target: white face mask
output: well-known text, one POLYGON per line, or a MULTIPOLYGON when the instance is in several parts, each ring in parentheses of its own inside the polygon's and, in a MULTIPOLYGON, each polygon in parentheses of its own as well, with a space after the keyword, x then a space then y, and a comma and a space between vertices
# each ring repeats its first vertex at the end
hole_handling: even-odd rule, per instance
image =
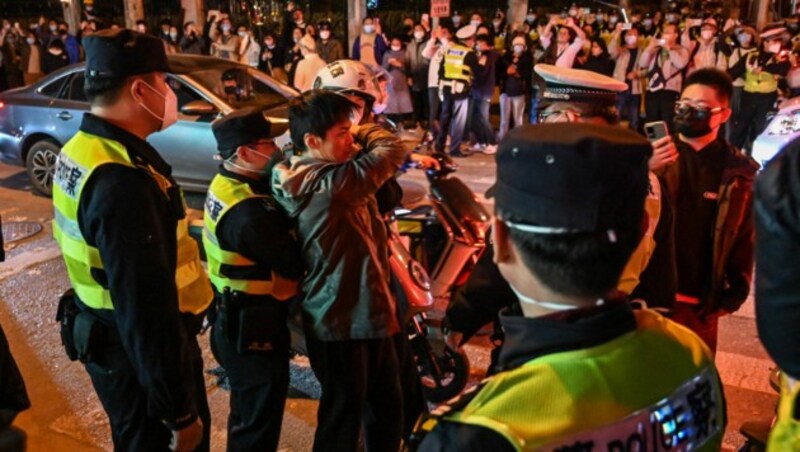
POLYGON ((570 17, 576 17, 578 13, 578 11, 574 9, 570 9, 568 13, 570 17))
POLYGON ((462 20, 461 16, 453 16, 452 20, 455 25, 459 25, 460 24, 462 20))
MULTIPOLYGON (((165 130, 176 122, 178 118, 177 101, 177 97, 172 89, 168 88, 166 95, 160 92, 143 80, 140 80, 142 84, 146 86, 164 99, 163 112, 163 117, 157 114, 141 101, 137 103, 155 118, 161 122, 161 126, 159 130, 165 130)), ((133 91, 133 85, 131 89, 133 91)))
POLYGON ((472 25, 476 27, 480 26, 481 25, 481 21, 479 20, 473 20, 469 23, 472 25))
POLYGON ((738 37, 739 43, 744 46, 748 46, 752 41, 752 37, 748 34, 740 34, 738 37))
POLYGON ((425 36, 425 32, 419 31, 414 32, 414 34, 415 40, 422 40, 425 36))
MULTIPOLYGON (((265 174, 265 170, 269 165, 263 169, 258 169, 258 170, 241 166, 234 162, 236 156, 238 158, 238 151, 226 161, 227 164, 242 171, 253 173, 259 175, 265 174)), ((252 146, 245 146, 248 147, 248 152, 258 155, 269 161, 272 157, 266 154, 256 151, 252 146)))
POLYGON ((231 29, 231 25, 227 24, 223 24, 221 27, 221 30, 224 32, 229 32, 231 29))
POLYGON ((524 52, 525 46, 523 45, 514 45, 513 48, 515 54, 520 54, 524 52))
POLYGON ((391 45, 391 49, 394 51, 400 51, 402 47, 401 46, 397 46, 393 45, 392 47, 391 45))
POLYGON ((35 38, 27 38, 26 40, 29 45, 33 45, 35 42, 35 38))
POLYGON ((618 17, 614 16, 613 16, 609 18, 609 20, 610 24, 614 25, 615 24, 618 22, 618 17))
POLYGON ((276 48, 275 47, 275 43, 274 42, 270 42, 266 44, 267 48, 272 49, 276 48))
POLYGON ((330 38, 331 34, 331 32, 327 30, 323 30, 321 31, 320 32, 320 38, 324 40, 328 40, 330 38))
POLYGON ((625 41, 627 45, 632 46, 636 44, 638 40, 638 37, 633 35, 628 35, 625 37, 625 41))
POLYGON ((511 285, 509 285, 512 290, 515 294, 520 302, 527 304, 536 305, 544 309, 551 311, 564 311, 574 309, 576 309, 580 306, 576 306, 567 304, 548 302, 541 302, 529 297, 524 295, 511 285))
POLYGON ((373 25, 364 25, 363 29, 365 34, 371 34, 375 32, 375 26, 373 25))
POLYGON ((243 32, 238 32, 238 36, 243 39, 247 36, 247 32, 241 31, 243 32))
POLYGON ((782 46, 780 42, 777 42, 770 44, 767 46, 767 50, 772 53, 776 54, 780 52, 782 48, 782 46))
POLYGON ((646 19, 643 21, 643 25, 647 27, 649 27, 653 25, 653 21, 650 19, 646 19))
POLYGON ((710 30, 701 30, 701 38, 707 41, 711 40, 714 36, 714 31, 710 30))
POLYGON ((170 32, 170 37, 174 39, 177 38, 178 34, 177 32, 170 32))

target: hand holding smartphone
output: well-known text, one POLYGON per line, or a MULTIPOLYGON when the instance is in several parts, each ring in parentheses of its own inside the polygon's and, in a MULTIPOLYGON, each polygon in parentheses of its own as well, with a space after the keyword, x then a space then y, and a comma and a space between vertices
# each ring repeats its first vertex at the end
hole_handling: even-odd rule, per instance
POLYGON ((644 129, 647 137, 649 141, 653 142, 665 137, 669 135, 666 122, 662 121, 656 121, 654 122, 649 122, 644 125, 644 129))

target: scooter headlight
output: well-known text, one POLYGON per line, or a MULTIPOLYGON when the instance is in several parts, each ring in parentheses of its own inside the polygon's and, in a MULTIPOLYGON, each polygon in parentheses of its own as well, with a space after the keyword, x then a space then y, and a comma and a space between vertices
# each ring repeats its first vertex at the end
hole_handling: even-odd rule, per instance
POLYGON ((425 269, 417 261, 413 260, 409 262, 409 272, 414 282, 421 288, 427 291, 431 290, 431 284, 430 279, 425 269))

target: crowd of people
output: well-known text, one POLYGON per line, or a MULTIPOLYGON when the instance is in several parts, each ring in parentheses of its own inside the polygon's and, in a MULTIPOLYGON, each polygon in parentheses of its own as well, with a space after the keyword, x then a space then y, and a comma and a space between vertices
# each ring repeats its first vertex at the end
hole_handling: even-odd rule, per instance
MULTIPOLYGON (((543 8, 531 8, 522 23, 511 24, 499 9, 493 17, 456 13, 435 25, 428 14, 405 18, 395 30, 385 30, 378 17, 366 17, 351 49, 340 36, 334 35, 330 20, 307 24, 303 10, 288 2, 280 26, 266 28, 234 23, 229 13, 210 10, 204 27, 162 19, 157 30, 151 31, 144 19, 137 22, 136 31, 155 34, 163 40, 167 53, 212 55, 255 67, 305 92, 322 66, 347 57, 384 70, 393 96, 385 112, 397 124, 429 130, 438 150, 449 137, 451 154, 456 156, 470 150, 491 153, 510 127, 537 122, 535 114, 541 82, 532 67, 540 63, 591 71, 610 76, 630 85, 616 106, 631 129, 640 131, 644 121, 664 121, 672 128, 673 106, 685 78, 695 70, 712 66, 729 73, 735 81, 732 120, 725 133, 738 146, 744 148, 764 129, 767 114, 779 98, 800 94, 800 64, 797 57, 800 45, 800 8, 792 18, 759 31, 750 24, 723 16, 723 6, 712 2, 671 2, 667 11, 627 11, 583 8, 575 5, 555 15, 543 8), (470 55, 467 72, 453 79, 444 60, 449 48, 466 43, 470 55), (494 131, 489 120, 492 102, 499 102, 500 126, 494 131), (446 95, 454 81, 462 92, 446 95), (469 146, 461 147, 464 129, 469 146), (465 32, 465 39, 457 38, 459 29, 465 32), (443 120, 448 130, 440 132, 443 120)), ((70 30, 65 22, 43 17, 26 27, 4 20, 0 36, 0 90, 28 84, 60 67, 83 59, 81 38, 103 27, 88 2, 79 30, 70 30)))
MULTIPOLYGON (((589 10, 576 6, 553 16, 530 10, 523 25, 509 26, 500 11, 492 19, 456 14, 433 27, 429 17, 404 20, 401 32, 386 37, 377 18, 367 16, 349 54, 331 34, 331 23, 306 24, 303 11, 288 3, 282 31, 259 37, 221 12, 211 10, 205 32, 162 21, 159 36, 149 34, 145 21, 130 29, 90 30, 81 38, 87 62, 86 93, 92 108, 60 155, 54 180, 55 233, 73 287, 58 306, 65 349, 70 359, 82 361, 109 418, 115 447, 121 450, 208 450, 210 417, 196 336, 206 316, 214 328, 212 340, 231 381, 228 450, 276 450, 288 387, 289 301, 300 307, 311 366, 322 387, 314 449, 352 451, 363 441, 366 450, 508 450, 526 447, 574 450, 601 440, 610 449, 641 440, 641 429, 659 431, 664 445, 691 450, 719 450, 726 425, 724 391, 714 364, 719 318, 739 310, 751 292, 757 224, 792 238, 793 204, 770 199, 797 181, 793 173, 762 184, 762 210, 752 208, 758 165, 739 148, 755 135, 778 97, 791 95, 799 18, 760 31, 720 16, 720 10, 695 11, 676 3, 664 14, 589 10), (390 274, 386 215, 399 201, 394 178, 410 162, 436 167, 433 158, 410 153, 396 134, 375 123, 378 114, 430 130, 433 149, 461 157, 472 150, 496 155, 497 177, 487 196, 494 199, 493 240, 448 307, 443 326, 448 344, 457 349, 486 322, 496 321, 504 335, 488 373, 496 375, 429 414, 423 401, 390 274), (200 263, 198 245, 189 238, 182 196, 168 165, 145 139, 176 122, 175 95, 160 75, 168 71, 167 54, 191 50, 254 65, 304 91, 289 104, 289 123, 269 120, 258 107, 237 111, 212 123, 221 162, 205 202, 203 241, 209 272, 200 263), (646 140, 638 133, 642 118, 665 123, 665 135, 646 140), (490 112, 498 86, 501 118, 498 132, 491 124, 490 112), (278 148, 275 137, 289 134, 292 148, 278 148)), ((778 358, 783 335, 771 336, 778 358)), ((796 366, 790 358, 778 364, 794 373, 796 366)))

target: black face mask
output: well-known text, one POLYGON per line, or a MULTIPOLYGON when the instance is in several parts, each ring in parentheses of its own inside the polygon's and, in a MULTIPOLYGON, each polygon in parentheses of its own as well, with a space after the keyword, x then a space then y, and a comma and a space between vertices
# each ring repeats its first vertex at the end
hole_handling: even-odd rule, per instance
POLYGON ((700 109, 689 107, 677 112, 674 118, 674 122, 677 132, 689 138, 697 138, 705 136, 712 132, 710 121, 712 114, 708 109, 700 109))
POLYGON ((229 95, 233 95, 237 94, 237 87, 235 86, 225 86, 224 88, 224 92, 229 95))

